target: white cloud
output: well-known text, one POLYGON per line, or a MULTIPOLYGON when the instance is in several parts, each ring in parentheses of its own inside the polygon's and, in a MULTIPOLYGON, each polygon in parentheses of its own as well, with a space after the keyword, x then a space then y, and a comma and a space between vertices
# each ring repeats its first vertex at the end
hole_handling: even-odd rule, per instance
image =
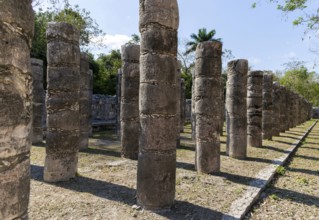
POLYGON ((107 50, 109 50, 120 49, 122 45, 123 45, 132 39, 131 38, 131 37, 126 35, 120 34, 111 35, 109 34, 104 35, 104 36, 92 39, 92 42, 96 43, 101 44, 104 46, 106 46, 107 50))

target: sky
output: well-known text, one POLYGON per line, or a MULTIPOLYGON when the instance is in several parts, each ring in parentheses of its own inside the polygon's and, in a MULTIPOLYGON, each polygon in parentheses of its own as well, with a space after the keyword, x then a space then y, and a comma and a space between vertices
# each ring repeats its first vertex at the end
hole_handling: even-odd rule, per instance
MULTIPOLYGON (((286 15, 276 9, 276 5, 267 3, 263 1, 258 0, 257 8, 253 9, 251 6, 255 0, 178 0, 179 4, 180 22, 178 33, 180 42, 187 40, 192 33, 197 33, 199 28, 205 27, 208 30, 216 29, 216 38, 222 38, 224 49, 231 50, 236 59, 248 59, 250 66, 255 70, 270 70, 275 71, 284 69, 283 64, 293 60, 306 61, 306 66, 311 70, 317 71, 314 66, 314 62, 319 56, 310 51, 314 44, 318 38, 312 37, 310 40, 308 36, 304 34, 305 27, 299 26, 293 26, 292 22, 295 17, 290 14, 286 15)), ((95 53, 107 53, 112 49, 119 49, 121 45, 130 40, 132 34, 138 34, 139 0, 69 0, 72 5, 77 4, 91 13, 91 17, 96 20, 99 26, 106 34, 103 41, 108 47, 95 53)))

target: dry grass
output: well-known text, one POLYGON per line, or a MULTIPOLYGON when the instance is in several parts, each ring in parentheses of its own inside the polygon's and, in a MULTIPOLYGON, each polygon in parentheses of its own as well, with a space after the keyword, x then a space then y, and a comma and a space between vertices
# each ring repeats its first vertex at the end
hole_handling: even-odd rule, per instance
POLYGON ((272 141, 265 141, 263 148, 249 148, 247 160, 237 160, 225 156, 225 136, 221 137, 222 144, 221 171, 218 175, 201 175, 197 174, 194 167, 195 147, 190 137, 190 126, 185 126, 185 131, 182 135, 181 147, 177 151, 176 203, 172 210, 157 212, 143 211, 135 207, 136 171, 137 162, 120 158, 120 145, 113 132, 109 131, 95 133, 90 142, 89 149, 79 153, 79 162, 78 177, 68 182, 53 184, 44 183, 42 178, 44 155, 44 146, 33 146, 31 155, 32 167, 31 196, 29 214, 30 219, 220 219, 223 213, 228 211, 232 202, 241 197, 249 183, 259 171, 267 166, 277 158, 309 127, 312 122, 309 122, 283 134, 272 141))
POLYGON ((307 220, 314 219, 318 219, 319 213, 319 124, 317 124, 301 146, 298 149, 293 158, 285 168, 286 171, 284 175, 278 176, 271 186, 267 189, 263 195, 263 198, 250 214, 247 217, 247 219, 303 219, 307 220))

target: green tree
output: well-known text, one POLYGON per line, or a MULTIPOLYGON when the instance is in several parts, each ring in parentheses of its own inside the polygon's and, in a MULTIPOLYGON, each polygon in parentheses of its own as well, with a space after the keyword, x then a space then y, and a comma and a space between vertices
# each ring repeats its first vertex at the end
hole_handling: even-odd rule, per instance
POLYGON ((289 89, 298 93, 304 97, 316 106, 318 106, 319 104, 319 79, 318 75, 314 72, 309 72, 307 68, 302 65, 300 66, 291 67, 289 70, 287 70, 284 75, 280 80, 280 83, 289 89))
POLYGON ((119 50, 113 50, 108 54, 100 54, 96 61, 96 62, 98 66, 98 71, 94 72, 94 76, 93 92, 96 94, 101 94, 114 95, 116 94, 116 90, 117 78, 118 69, 120 69, 122 64, 121 59, 121 55, 119 50))
POLYGON ((221 41, 221 39, 219 38, 214 38, 216 32, 214 29, 208 32, 206 28, 202 28, 198 30, 198 34, 194 34, 194 33, 190 36, 192 40, 188 42, 187 41, 187 46, 190 48, 184 53, 187 54, 191 53, 195 51, 198 44, 202 42, 209 41, 221 41))
MULTIPOLYGON (((277 9, 281 11, 286 13, 289 12, 297 12, 299 14, 295 18, 293 22, 293 25, 298 25, 302 24, 306 25, 308 31, 318 31, 319 29, 319 7, 318 2, 314 2, 310 0, 266 0, 269 2, 273 3, 277 5, 277 9)), ((257 5, 257 3, 253 3, 252 7, 255 8, 257 5)))
MULTIPOLYGON (((53 0, 47 0, 53 5, 45 10, 41 8, 36 12, 35 19, 35 32, 32 44, 31 53, 32 57, 41 59, 46 61, 46 35, 45 35, 48 22, 56 21, 57 22, 64 22, 69 23, 75 26, 80 32, 80 44, 82 51, 88 51, 89 44, 91 43, 92 38, 96 38, 99 36, 103 35, 103 33, 99 28, 98 24, 90 17, 90 13, 84 9, 81 9, 78 5, 72 6, 69 4, 68 0, 63 0, 63 8, 58 8, 56 5, 57 2, 53 0)), ((37 1, 33 2, 33 3, 41 6, 41 3, 37 1)))

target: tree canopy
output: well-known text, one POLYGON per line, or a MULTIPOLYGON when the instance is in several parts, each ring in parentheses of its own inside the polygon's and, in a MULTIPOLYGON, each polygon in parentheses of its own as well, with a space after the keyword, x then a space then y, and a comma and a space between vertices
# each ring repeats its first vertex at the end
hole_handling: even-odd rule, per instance
POLYGON ((280 84, 284 85, 285 87, 294 91, 301 95, 316 106, 319 106, 319 75, 314 72, 309 72, 307 68, 301 63, 296 63, 287 67, 290 68, 285 72, 284 76, 280 78, 280 84))

